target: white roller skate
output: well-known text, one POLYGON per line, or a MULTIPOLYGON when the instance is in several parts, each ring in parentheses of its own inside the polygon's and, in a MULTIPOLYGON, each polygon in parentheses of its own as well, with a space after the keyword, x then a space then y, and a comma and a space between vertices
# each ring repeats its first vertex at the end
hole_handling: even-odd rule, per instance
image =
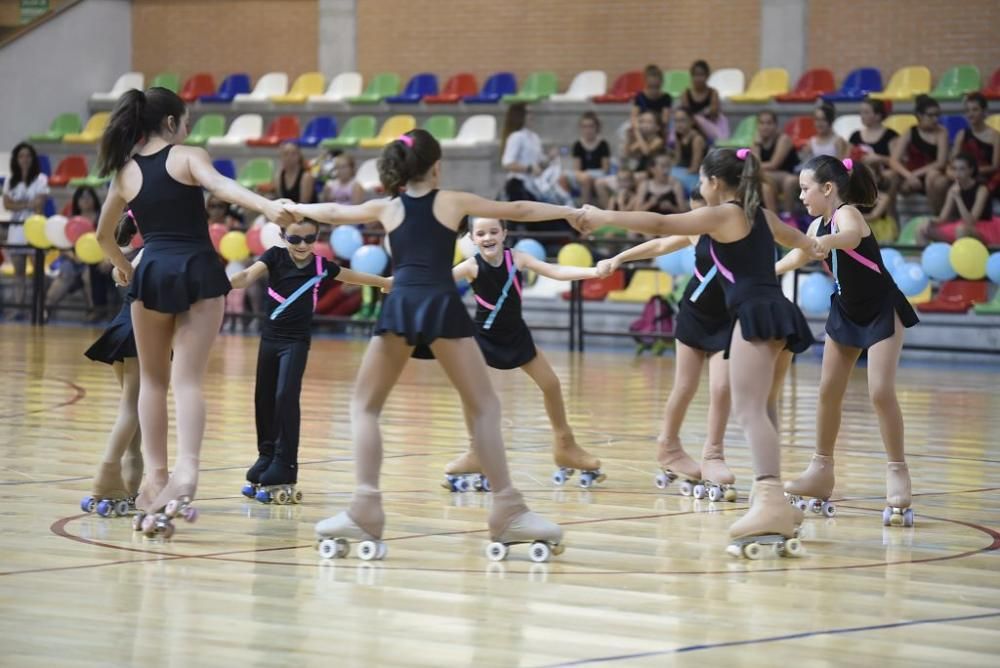
POLYGON ((507 559, 511 545, 530 544, 529 556, 532 561, 538 563, 547 562, 553 554, 557 556, 563 553, 565 547, 562 543, 563 532, 560 526, 531 511, 527 511, 515 518, 499 536, 494 537, 487 547, 486 554, 491 561, 497 562, 507 559))
POLYGON ((911 505, 911 482, 906 462, 889 462, 887 466, 887 477, 886 481, 887 493, 887 505, 883 511, 883 526, 895 526, 912 527, 914 523, 914 514, 911 505))
POLYGON ((661 444, 658 460, 661 472, 656 475, 654 479, 655 484, 658 489, 664 490, 677 479, 682 479, 678 489, 683 496, 692 496, 696 485, 701 484, 702 476, 700 466, 684 451, 678 441, 671 448, 671 444, 661 444))
POLYGON ((370 534, 357 525, 350 517, 347 512, 343 512, 317 523, 315 529, 319 556, 324 559, 337 559, 346 558, 350 553, 350 548, 352 541, 358 543, 358 557, 364 561, 381 560, 387 556, 387 545, 377 537, 370 534))
POLYGON ((785 483, 785 491, 791 503, 803 511, 810 510, 814 513, 830 518, 836 514, 836 508, 830 501, 835 483, 834 466, 833 456, 814 454, 807 469, 796 479, 785 483))
POLYGON ((801 543, 797 536, 803 515, 801 510, 785 501, 780 481, 773 479, 756 481, 751 498, 751 506, 749 511, 729 528, 731 541, 727 548, 727 553, 735 557, 741 557, 752 560, 759 559, 768 547, 776 556, 787 557, 797 557, 803 554, 801 543))
MULTIPOLYGON (((737 500, 738 494, 734 485, 735 477, 721 455, 721 446, 718 446, 719 454, 710 458, 704 457, 701 464, 701 482, 695 485, 692 492, 695 499, 708 498, 709 501, 716 502, 724 501, 733 502, 737 500)), ((707 451, 710 446, 706 446, 707 451)))

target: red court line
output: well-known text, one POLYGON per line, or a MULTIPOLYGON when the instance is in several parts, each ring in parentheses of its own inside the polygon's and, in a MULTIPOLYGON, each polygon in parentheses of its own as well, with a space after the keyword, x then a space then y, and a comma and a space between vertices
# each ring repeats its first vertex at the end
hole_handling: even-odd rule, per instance
MULTIPOLYGON (((0 419, 5 419, 25 416, 39 413, 71 405, 76 403, 86 396, 86 391, 83 387, 65 379, 54 377, 47 377, 43 380, 50 380, 62 383, 71 388, 75 391, 75 395, 69 399, 60 403, 28 411, 22 411, 6 414, 0 414, 0 419)), ((28 376, 27 372, 13 371, 7 373, 17 373, 24 376, 28 376)))

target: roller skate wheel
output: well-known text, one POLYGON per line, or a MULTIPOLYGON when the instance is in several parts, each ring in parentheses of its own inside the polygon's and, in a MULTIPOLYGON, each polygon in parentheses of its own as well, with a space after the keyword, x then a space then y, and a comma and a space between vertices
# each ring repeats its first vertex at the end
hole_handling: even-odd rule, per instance
POLYGON ((679 489, 681 494, 684 496, 691 496, 693 491, 693 486, 691 482, 687 481, 683 481, 680 485, 679 489))
POLYGON ((708 497, 710 501, 715 502, 720 501, 723 495, 721 489, 713 486, 708 489, 708 497))
POLYGON ((543 563, 548 561, 551 555, 551 549, 547 543, 541 542, 534 542, 531 546, 529 553, 531 560, 536 563, 543 563))
POLYGON ((96 509, 97 514, 102 517, 107 517, 111 515, 113 510, 113 507, 110 501, 102 500, 97 504, 96 509))
POLYGON ((890 526, 890 523, 892 515, 892 508, 886 507, 883 511, 882 516, 883 526, 890 526))
POLYGON ((730 488, 725 490, 724 495, 724 499, 728 502, 735 502, 737 498, 737 492, 734 488, 730 488))
POLYGON ((368 540, 360 542, 358 549, 358 555, 361 560, 365 561, 369 561, 382 558, 386 553, 384 544, 376 541, 368 540))
POLYGON ((174 535, 175 531, 175 526, 168 521, 160 524, 156 527, 156 533, 160 535, 164 540, 169 540, 174 535))
POLYGON ((265 503, 270 503, 272 499, 270 493, 266 490, 259 490, 255 497, 258 502, 265 503))
POLYGON ((499 562, 505 560, 508 554, 509 550, 505 544, 497 542, 490 542, 487 547, 486 554, 489 560, 495 562, 499 562))
POLYGON ((88 495, 82 499, 80 503, 80 507, 83 512, 89 513, 94 512, 96 506, 96 502, 93 497, 88 495))
POLYGON ((199 514, 198 509, 192 506, 187 506, 180 512, 183 519, 189 523, 194 523, 197 519, 199 514))
POLYGON ((318 552, 320 557, 326 560, 343 558, 348 554, 350 549, 348 541, 342 538, 332 539, 329 538, 321 540, 318 546, 318 552))
POLYGON ((256 494, 256 490, 254 484, 247 483, 242 487, 241 491, 242 495, 248 498, 254 498, 256 494))
POLYGON ((658 489, 664 489, 668 486, 669 482, 668 477, 664 474, 661 473, 656 475, 654 480, 655 484, 658 489))
POLYGON ((491 487, 488 478, 484 477, 482 479, 482 491, 487 492, 491 492, 491 487))
POLYGON ((115 505, 114 511, 117 516, 124 516, 128 514, 130 509, 130 503, 126 500, 119 500, 115 505))
POLYGON ((901 512, 899 508, 894 508, 891 513, 890 520, 890 524, 893 526, 903 526, 904 520, 901 512))
POLYGON ((795 557, 801 556, 802 552, 802 546, 800 540, 796 538, 793 538, 783 542, 781 552, 782 556, 795 557))
POLYGON ((274 498, 275 502, 280 505, 284 505, 288 503, 289 499, 289 496, 286 490, 280 489, 275 493, 274 498))
POLYGON ((794 505, 801 511, 806 512, 808 505, 806 499, 798 499, 794 505))
POLYGON ((761 554, 761 546, 757 543, 749 543, 743 546, 742 551, 743 556, 749 560, 756 560, 760 558, 761 554))
POLYGON ((819 499, 812 499, 809 505, 809 509, 813 512, 817 514, 821 512, 824 502, 819 499))
POLYGON ((741 556, 741 551, 739 546, 734 544, 729 544, 726 549, 727 554, 733 557, 737 557, 737 558, 741 556))
POLYGON ((581 474, 579 481, 579 487, 586 489, 591 487, 593 483, 593 477, 589 474, 581 474))
POLYGON ((702 484, 698 484, 694 485, 693 490, 693 497, 699 500, 705 498, 706 494, 706 487, 702 484))
POLYGON ((141 525, 141 530, 148 535, 152 535, 155 529, 157 518, 153 515, 147 515, 142 518, 141 525))
POLYGON ((299 490, 295 490, 292 495, 292 499, 293 503, 298 504, 302 503, 303 499, 303 493, 299 490))
POLYGON ((555 485, 560 486, 564 485, 567 479, 567 477, 562 470, 554 472, 552 476, 552 480, 555 485))
POLYGON ((471 488, 471 484, 469 480, 463 477, 464 478, 459 478, 456 482, 456 491, 461 492, 468 492, 471 488))
POLYGON ((595 482, 599 483, 603 483, 607 479, 607 475, 601 471, 597 471, 594 475, 595 482))
POLYGON ((836 509, 834 505, 830 503, 826 502, 822 504, 821 511, 824 516, 828 518, 832 518, 836 513, 836 509))
POLYGON ((551 552, 553 556, 558 556, 564 553, 565 549, 565 545, 560 543, 559 544, 555 544, 551 546, 551 552))
POLYGON ((383 560, 387 555, 387 544, 380 542, 376 545, 378 545, 378 549, 376 557, 377 560, 383 560))
POLYGON ((906 508, 903 513, 903 527, 910 527, 914 526, 914 514, 911 508, 906 508))

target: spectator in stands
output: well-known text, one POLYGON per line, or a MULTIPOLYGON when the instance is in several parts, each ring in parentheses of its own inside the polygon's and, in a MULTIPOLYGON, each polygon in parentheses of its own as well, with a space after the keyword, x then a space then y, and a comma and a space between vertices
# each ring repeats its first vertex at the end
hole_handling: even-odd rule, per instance
POLYGON ((637 211, 648 211, 661 214, 680 213, 687 210, 687 201, 682 183, 671 174, 672 163, 669 154, 662 152, 654 156, 649 172, 649 177, 640 184, 631 209, 637 211))
POLYGON ((501 164, 506 173, 505 192, 509 201, 526 200, 537 200, 528 185, 532 177, 540 175, 544 167, 545 158, 540 137, 528 127, 529 119, 526 104, 516 103, 509 106, 505 117, 501 141, 501 164))
POLYGON ((851 158, 864 162, 874 173, 876 180, 880 180, 888 169, 893 147, 899 136, 895 131, 884 126, 883 122, 887 115, 886 104, 881 100, 866 99, 861 103, 859 113, 862 123, 862 128, 853 132, 849 138, 851 146, 851 158))
POLYGON ((779 193, 783 198, 782 206, 784 211, 791 212, 794 208, 794 198, 798 190, 798 177, 795 170, 800 161, 790 136, 780 131, 776 114, 768 109, 758 113, 756 136, 751 151, 761 164, 762 184, 762 194, 765 207, 775 212, 779 212, 779 193))
POLYGON ((918 123, 896 143, 889 165, 898 176, 899 188, 903 194, 920 193, 926 194, 931 211, 937 216, 941 213, 948 188, 950 184, 945 172, 948 153, 948 132, 938 122, 940 115, 940 105, 929 95, 918 95, 915 102, 918 123))
MULTIPOLYGON (((23 222, 32 215, 42 213, 49 190, 47 176, 41 172, 41 168, 37 153, 32 145, 23 142, 16 145, 11 153, 9 169, 10 174, 3 184, 2 194, 4 207, 11 213, 11 224, 7 230, 6 244, 14 245, 26 245, 23 222)), ((22 304, 26 303, 27 287, 26 273, 27 257, 33 253, 30 249, 7 249, 6 253, 14 266, 15 277, 14 282, 13 303, 22 304)), ((26 320, 26 311, 19 311, 14 314, 14 320, 26 320)))
POLYGON ((814 124, 816 129, 816 135, 810 138, 808 143, 804 148, 803 162, 813 157, 824 155, 837 158, 842 160, 848 156, 849 150, 848 142, 832 131, 836 114, 834 105, 828 102, 821 102, 813 111, 814 124))
POLYGON ((356 179, 356 164, 352 155, 345 153, 340 153, 333 158, 331 171, 320 196, 321 202, 331 202, 346 205, 354 205, 361 204, 364 200, 365 194, 363 189, 356 179))
POLYGON ((299 146, 292 142, 284 142, 279 149, 280 166, 275 176, 274 190, 282 198, 286 198, 299 203, 312 203, 314 194, 314 177, 307 168, 303 154, 299 146))
POLYGON ((599 179, 607 177, 610 169, 610 147, 600 134, 601 126, 600 120, 594 112, 588 111, 582 114, 579 123, 580 136, 571 149, 573 168, 563 173, 561 183, 562 188, 569 192, 578 190, 582 204, 593 204, 595 200, 595 185, 599 179))
POLYGON ((619 170, 615 178, 616 182, 616 186, 614 194, 609 199, 607 208, 610 210, 621 211, 628 211, 633 210, 638 188, 638 183, 632 170, 624 168, 619 170))
POLYGON ((637 180, 646 179, 647 172, 651 164, 652 156, 664 150, 664 138, 663 127, 658 116, 654 112, 648 111, 640 113, 636 129, 628 128, 622 147, 622 163, 635 173, 637 180))
POLYGON ((710 74, 710 68, 705 60, 697 60, 690 67, 691 85, 683 92, 680 102, 680 106, 687 108, 690 112, 709 143, 729 137, 729 129, 728 120, 721 112, 719 95, 717 90, 708 86, 707 82, 710 74))
POLYGON ((988 108, 986 99, 979 91, 967 95, 964 102, 965 114, 970 128, 961 130, 956 137, 951 156, 953 161, 961 152, 967 154, 975 160, 980 181, 985 184, 993 197, 1000 200, 1000 133, 985 124, 988 108))
POLYGON ((633 130, 637 130, 640 113, 651 111, 659 117, 662 127, 667 128, 670 122, 670 112, 672 104, 672 97, 662 90, 663 80, 662 70, 654 64, 646 65, 644 72, 645 88, 636 94, 631 111, 630 126, 633 130))
MULTIPOLYGON (((49 311, 70 294, 82 289, 88 311, 88 320, 95 317, 95 304, 92 275, 95 269, 80 261, 72 250, 67 250, 60 253, 59 257, 54 261, 51 270, 57 273, 46 291, 46 304, 45 321, 49 316, 49 311)), ((97 193, 92 187, 80 187, 75 190, 71 202, 70 215, 83 217, 91 221, 96 226, 100 214, 101 202, 97 193)))
POLYGON ((693 115, 687 107, 680 107, 673 112, 673 141, 670 148, 671 158, 673 163, 672 176, 683 184, 685 194, 697 187, 699 180, 699 170, 706 151, 707 141, 696 123, 693 115))
POLYGON ((956 178, 948 189, 944 206, 939 217, 922 228, 917 236, 923 244, 929 240, 953 242, 958 238, 969 237, 976 238, 990 246, 1000 244, 1000 220, 993 218, 989 202, 990 197, 987 187, 978 180, 978 171, 975 157, 968 154, 961 153, 952 160, 952 170, 956 178))

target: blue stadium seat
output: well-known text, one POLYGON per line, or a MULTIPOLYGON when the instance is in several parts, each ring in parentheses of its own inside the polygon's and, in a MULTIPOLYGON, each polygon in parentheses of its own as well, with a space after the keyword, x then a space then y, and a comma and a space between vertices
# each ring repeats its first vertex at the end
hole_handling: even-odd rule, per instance
POLYGON ((883 88, 881 73, 877 68, 867 67, 856 69, 849 73, 844 80, 840 89, 834 93, 823 95, 824 100, 831 102, 862 101, 870 92, 880 92, 883 88))
POLYGON ((484 84, 482 89, 478 95, 464 98, 464 102, 470 104, 496 104, 504 95, 516 93, 517 89, 516 77, 510 72, 497 72, 490 76, 484 84))
POLYGON ((236 73, 230 75, 225 78, 219 88, 218 92, 212 95, 205 95, 198 98, 201 103, 223 103, 227 104, 231 102, 237 94, 251 93, 251 83, 249 75, 245 73, 236 73))
POLYGON ((436 95, 438 92, 438 81, 436 75, 429 73, 420 73, 413 76, 407 84, 405 89, 402 94, 386 98, 385 101, 391 104, 412 104, 419 103, 423 97, 430 95, 436 95))

